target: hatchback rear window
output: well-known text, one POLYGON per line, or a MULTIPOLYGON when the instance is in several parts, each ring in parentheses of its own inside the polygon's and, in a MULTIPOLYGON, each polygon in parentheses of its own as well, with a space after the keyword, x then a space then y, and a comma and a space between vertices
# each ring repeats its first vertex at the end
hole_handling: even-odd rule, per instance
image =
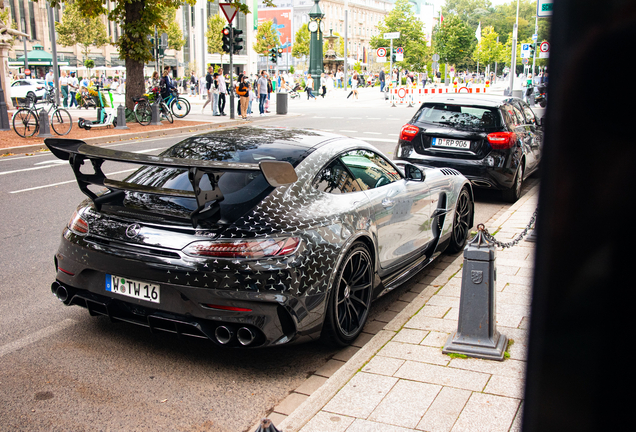
POLYGON ((444 125, 459 129, 464 129, 482 131, 491 131, 501 129, 501 118, 497 108, 437 102, 430 102, 423 104, 415 116, 415 121, 420 122, 432 123, 444 125))

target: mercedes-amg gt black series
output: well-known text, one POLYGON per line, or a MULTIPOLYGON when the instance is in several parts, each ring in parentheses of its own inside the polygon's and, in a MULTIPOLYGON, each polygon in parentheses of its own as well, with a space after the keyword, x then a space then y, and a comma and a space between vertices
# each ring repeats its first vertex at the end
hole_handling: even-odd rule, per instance
POLYGON ((527 103, 518 98, 493 95, 457 95, 432 96, 423 103, 413 117, 402 129, 395 154, 397 159, 412 163, 420 163, 428 166, 454 168, 465 175, 475 187, 497 189, 503 192, 504 199, 513 203, 520 197, 523 181, 539 168, 543 136, 543 126, 527 103))
POLYGON ((54 258, 57 275, 51 291, 65 304, 85 307, 92 314, 186 336, 206 338, 220 345, 238 347, 264 347, 324 338, 338 345, 348 345, 359 335, 367 319, 372 300, 402 284, 446 249, 456 253, 464 247, 473 219, 473 191, 467 179, 456 170, 428 168, 407 163, 395 164, 366 142, 313 130, 244 127, 211 132, 186 138, 157 156, 119 151, 85 144, 80 140, 46 139, 46 144, 56 157, 69 161, 81 190, 90 198, 79 204, 63 231, 61 244, 54 258), (115 161, 143 165, 123 181, 106 177, 104 166, 115 161))

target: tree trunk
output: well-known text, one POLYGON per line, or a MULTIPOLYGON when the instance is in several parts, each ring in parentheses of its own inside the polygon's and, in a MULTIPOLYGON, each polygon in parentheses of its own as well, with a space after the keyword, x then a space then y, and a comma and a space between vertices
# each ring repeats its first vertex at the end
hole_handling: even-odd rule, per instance
MULTIPOLYGON (((133 98, 139 97, 145 92, 144 71, 144 62, 130 57, 134 52, 120 52, 120 56, 125 57, 126 75, 125 81, 126 95, 126 107, 132 110, 134 106, 133 98)), ((142 20, 145 4, 145 0, 133 0, 125 5, 126 17, 125 19, 127 27, 142 20)), ((133 46, 142 46, 147 35, 141 34, 133 35, 128 33, 129 43, 133 46)))

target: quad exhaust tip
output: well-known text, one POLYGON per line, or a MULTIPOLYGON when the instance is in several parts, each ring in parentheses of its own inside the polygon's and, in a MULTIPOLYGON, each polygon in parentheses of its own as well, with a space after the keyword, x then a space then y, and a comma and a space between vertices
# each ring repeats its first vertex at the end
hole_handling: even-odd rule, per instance
POLYGON ((237 338, 240 344, 244 346, 247 346, 253 342, 256 336, 252 330, 246 327, 241 327, 237 332, 237 338))
POLYGON ((215 331, 215 336, 217 340, 221 345, 225 345, 231 342, 234 336, 234 332, 233 329, 227 326, 218 326, 215 331))

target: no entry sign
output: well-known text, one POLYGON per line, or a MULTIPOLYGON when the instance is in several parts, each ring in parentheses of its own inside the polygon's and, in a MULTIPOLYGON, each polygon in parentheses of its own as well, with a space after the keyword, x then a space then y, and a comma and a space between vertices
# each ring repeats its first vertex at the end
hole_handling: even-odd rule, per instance
POLYGON ((378 57, 386 57, 386 52, 387 54, 386 48, 382 47, 381 47, 377 49, 376 53, 378 57))

